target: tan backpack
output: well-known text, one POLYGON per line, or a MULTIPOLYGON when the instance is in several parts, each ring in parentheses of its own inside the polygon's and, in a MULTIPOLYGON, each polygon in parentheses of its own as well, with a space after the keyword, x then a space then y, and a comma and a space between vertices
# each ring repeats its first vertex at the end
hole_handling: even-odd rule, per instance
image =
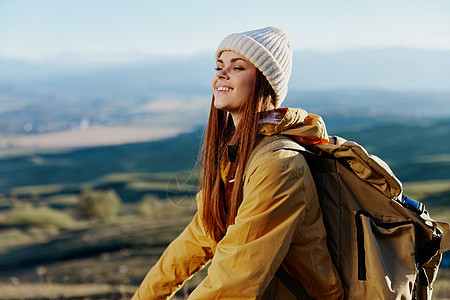
MULTIPOLYGON (((356 143, 334 136, 334 144, 303 146, 287 136, 275 135, 264 139, 257 147, 249 161, 268 152, 283 149, 301 151, 306 158, 315 182, 323 214, 324 222, 327 232, 327 244, 334 263, 340 276, 345 292, 345 299, 431 299, 433 285, 443 253, 450 250, 449 224, 433 220, 420 202, 408 198, 402 195, 402 185, 385 162, 375 156, 368 154, 364 148, 356 143)), ((277 277, 300 299, 305 299, 305 295, 300 283, 291 278, 282 270, 278 270, 277 277)))

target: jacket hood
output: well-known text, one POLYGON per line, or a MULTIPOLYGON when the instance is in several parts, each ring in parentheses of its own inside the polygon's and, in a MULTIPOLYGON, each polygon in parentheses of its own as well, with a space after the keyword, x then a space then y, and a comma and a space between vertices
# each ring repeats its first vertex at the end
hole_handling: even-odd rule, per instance
MULTIPOLYGON (((272 110, 260 112, 258 134, 264 136, 269 136, 279 134, 287 135, 305 145, 322 144, 328 144, 329 140, 325 124, 320 116, 308 113, 305 110, 297 108, 280 108, 272 110)), ((221 159, 220 163, 221 165, 220 172, 222 181, 227 183, 227 178, 231 167, 230 162, 234 162, 237 150, 237 146, 233 145, 227 145, 225 159, 221 159)))
POLYGON ((329 140, 325 124, 322 118, 318 115, 307 113, 305 110, 297 108, 279 108, 277 109, 262 112, 259 121, 259 134, 269 136, 277 134, 281 134, 290 136, 303 144, 327 144, 329 140))

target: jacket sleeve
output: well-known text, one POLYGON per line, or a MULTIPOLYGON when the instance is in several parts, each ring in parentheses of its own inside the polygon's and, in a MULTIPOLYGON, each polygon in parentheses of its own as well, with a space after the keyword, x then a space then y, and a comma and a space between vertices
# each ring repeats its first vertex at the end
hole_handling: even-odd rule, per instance
POLYGON ((303 176, 306 165, 303 156, 291 151, 282 150, 266 154, 250 165, 244 188, 243 201, 239 209, 234 225, 229 226, 226 235, 218 244, 206 277, 200 285, 194 290, 188 299, 257 299, 262 295, 287 253, 292 240, 305 215, 305 208, 311 196, 304 187, 303 176))
POLYGON ((168 299, 177 291, 188 278, 203 268, 207 262, 209 262, 212 257, 209 241, 203 227, 199 212, 197 212, 192 220, 184 230, 166 249, 156 264, 152 267, 135 293, 132 300, 155 299, 168 299))

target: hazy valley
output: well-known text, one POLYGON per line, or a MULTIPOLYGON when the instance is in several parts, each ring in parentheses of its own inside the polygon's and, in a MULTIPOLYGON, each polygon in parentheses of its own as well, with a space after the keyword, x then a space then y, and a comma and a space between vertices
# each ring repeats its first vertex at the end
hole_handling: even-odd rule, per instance
MULTIPOLYGON (((177 235, 195 211, 195 198, 198 172, 196 162, 211 99, 210 84, 214 62, 205 55, 183 58, 161 58, 116 64, 64 63, 29 63, 0 59, 0 299, 14 298, 41 299, 56 295, 66 299, 78 299, 82 297, 119 299, 130 294, 170 240, 177 235), (82 210, 86 200, 111 208, 106 215, 94 210, 82 210)), ((395 173, 404 183, 405 193, 412 198, 423 201, 435 219, 450 222, 450 83, 450 53, 445 51, 394 49, 321 53, 302 51, 295 53, 296 60, 289 93, 284 105, 303 108, 323 116, 330 133, 356 141, 389 163, 395 173)), ((447 255, 439 274, 434 300, 449 298, 450 269, 447 255)), ((201 273, 184 290, 192 289, 199 280, 201 273)))

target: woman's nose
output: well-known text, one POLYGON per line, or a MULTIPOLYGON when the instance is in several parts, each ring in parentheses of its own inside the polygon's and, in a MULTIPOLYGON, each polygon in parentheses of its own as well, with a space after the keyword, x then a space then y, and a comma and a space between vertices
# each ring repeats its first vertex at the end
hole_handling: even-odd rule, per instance
POLYGON ((229 78, 227 69, 225 68, 221 69, 223 70, 218 71, 218 73, 217 74, 220 79, 227 79, 229 78))

